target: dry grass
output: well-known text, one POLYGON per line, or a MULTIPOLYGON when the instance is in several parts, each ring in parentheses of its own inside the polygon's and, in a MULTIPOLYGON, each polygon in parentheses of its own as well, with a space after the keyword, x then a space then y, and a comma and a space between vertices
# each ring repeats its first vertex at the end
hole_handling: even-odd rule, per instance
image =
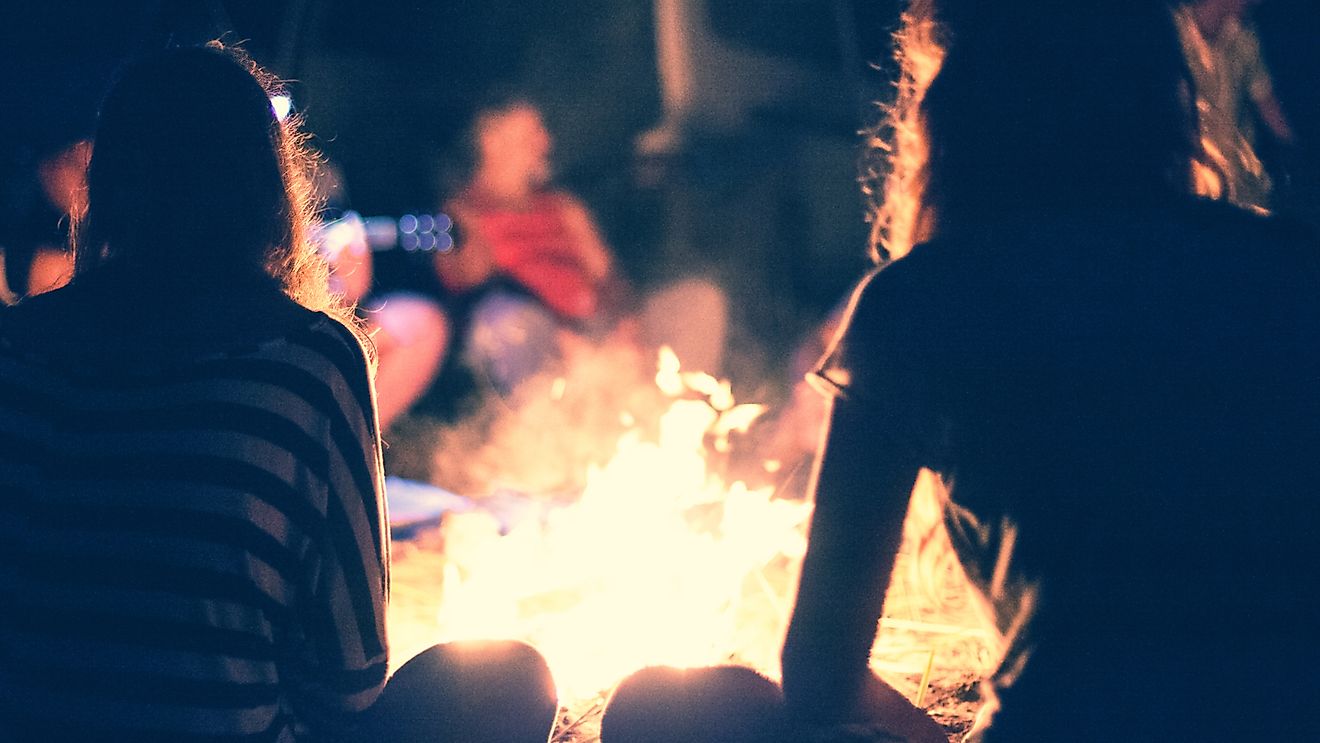
MULTIPOLYGON (((915 585, 912 563, 918 559, 910 543, 902 556, 873 655, 874 666, 888 682, 922 707, 948 731, 951 743, 958 740, 970 729, 978 704, 978 667, 987 662, 987 642, 968 606, 959 603, 957 577, 948 563, 938 569, 949 571, 941 604, 931 599, 929 585, 915 585)), ((430 530, 395 544, 393 560, 393 593, 389 618, 395 665, 435 643, 445 560, 439 530, 430 530)), ((568 701, 561 712, 553 743, 596 743, 599 739, 600 718, 610 690, 602 690, 595 698, 568 701)))
MULTIPOLYGON (((562 376, 537 381, 514 400, 495 403, 458 425, 446 426, 414 421, 396 447, 419 447, 410 457, 413 462, 429 460, 430 480, 455 492, 480 495, 514 492, 531 499, 567 500, 582 490, 586 468, 609 457, 620 434, 631 427, 652 425, 669 401, 655 387, 650 363, 624 347, 583 348, 562 376)), ((909 699, 916 700, 949 732, 951 742, 959 739, 970 727, 977 706, 976 681, 994 659, 994 642, 977 613, 939 518, 938 494, 929 480, 920 488, 905 526, 905 539, 872 657, 875 670, 909 699)), ((389 619, 395 665, 433 644, 439 637, 438 619, 446 566, 442 531, 437 528, 394 543, 393 590, 389 619)), ((598 740, 601 714, 610 690, 605 689, 593 698, 569 701, 562 710, 554 739, 555 743, 593 743, 598 740)), ((773 580, 763 610, 783 612, 791 603, 792 580, 773 580)), ((712 466, 727 466, 727 456, 712 466)))

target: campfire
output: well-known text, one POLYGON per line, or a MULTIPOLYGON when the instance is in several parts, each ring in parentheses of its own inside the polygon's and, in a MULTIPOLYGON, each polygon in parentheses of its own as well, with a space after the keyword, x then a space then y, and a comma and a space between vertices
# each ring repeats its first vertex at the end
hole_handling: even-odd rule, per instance
MULTIPOLYGON (((600 709, 612 688, 626 675, 647 665, 697 666, 735 662, 777 679, 779 650, 788 621, 812 506, 798 493, 781 492, 774 484, 750 486, 727 475, 728 452, 764 409, 759 405, 736 404, 728 384, 703 373, 681 371, 677 357, 662 350, 652 392, 663 402, 646 422, 627 409, 617 414, 624 425, 605 461, 588 466, 582 487, 549 495, 495 495, 483 507, 447 516, 434 534, 396 545, 391 632, 398 659, 439 641, 513 637, 533 644, 548 658, 565 707, 557 741, 595 741, 600 709)), ((905 528, 905 544, 872 657, 873 669, 947 725, 953 739, 971 724, 976 680, 996 658, 996 636, 980 616, 939 521, 937 481, 923 473, 905 528)), ((547 387, 545 395, 563 397, 574 387, 573 371, 547 387)), ((767 462, 765 473, 776 472, 779 462, 767 462)))

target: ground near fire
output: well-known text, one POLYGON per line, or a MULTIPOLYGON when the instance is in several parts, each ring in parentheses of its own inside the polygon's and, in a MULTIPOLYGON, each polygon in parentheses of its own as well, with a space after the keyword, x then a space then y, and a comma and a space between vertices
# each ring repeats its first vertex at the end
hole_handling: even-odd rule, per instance
MULTIPOLYGON (((580 743, 597 740, 602 709, 613 687, 628 673, 650 665, 697 666, 738 662, 775 678, 810 511, 805 489, 811 453, 771 446, 784 411, 734 400, 728 384, 698 371, 683 371, 672 354, 649 359, 630 347, 608 345, 582 349, 560 375, 532 381, 512 398, 497 398, 450 420, 414 414, 388 435, 390 468, 440 489, 391 478, 392 502, 413 510, 397 513, 390 628, 397 663, 437 641, 509 636, 532 642, 547 656, 559 685, 563 709, 554 741, 580 743)), ((905 541, 872 656, 872 669, 937 719, 956 741, 969 729, 979 703, 977 680, 995 658, 996 637, 977 609, 939 521, 935 478, 922 477, 905 529, 905 541)))

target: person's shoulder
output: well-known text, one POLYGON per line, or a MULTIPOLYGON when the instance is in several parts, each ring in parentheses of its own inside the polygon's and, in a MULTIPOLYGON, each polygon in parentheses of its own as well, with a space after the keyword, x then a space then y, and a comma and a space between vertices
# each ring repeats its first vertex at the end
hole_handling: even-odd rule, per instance
POLYGON ((440 207, 447 212, 474 208, 479 200, 480 196, 471 185, 463 185, 445 198, 440 207))
POLYGON ((920 297, 930 291, 934 285, 947 279, 953 269, 975 257, 976 248, 957 239, 937 238, 917 244, 901 257, 887 261, 871 270, 858 284, 854 292, 853 304, 880 305, 905 305, 920 301, 920 297))
POLYGON ((342 409, 357 411, 349 417, 354 418, 362 425, 359 429, 364 436, 379 437, 376 415, 375 395, 373 383, 376 366, 376 357, 369 347, 370 342, 362 333, 360 328, 350 328, 346 323, 353 320, 343 320, 324 313, 317 313, 318 317, 312 328, 313 332, 324 334, 334 351, 326 354, 327 360, 334 365, 335 372, 332 376, 342 381, 337 384, 332 384, 342 409))
POLYGON ((867 336, 886 328, 892 329, 904 327, 901 319, 905 316, 920 315, 923 298, 931 296, 927 288, 938 280, 938 267, 931 265, 938 260, 937 250, 926 243, 915 247, 907 254, 873 269, 863 276, 853 290, 845 315, 850 334, 854 336, 867 336))
POLYGON ((853 289, 845 313, 849 325, 856 325, 859 315, 870 316, 879 314, 881 306, 890 294, 886 285, 892 282, 898 271, 894 266, 900 261, 893 261, 873 269, 863 276, 853 289))
POLYGON ((317 350, 327 361, 338 367, 345 376, 355 375, 368 366, 370 357, 365 346, 365 341, 360 331, 349 326, 350 319, 344 319, 323 311, 314 311, 299 307, 305 315, 298 332, 289 338, 293 343, 317 350))
POLYGON ((275 375, 289 380, 299 380, 298 385, 312 384, 330 395, 322 400, 329 406, 338 409, 352 421, 364 422, 371 427, 374 414, 372 383, 374 358, 368 350, 368 342, 360 331, 349 326, 350 319, 342 319, 331 313, 310 310, 295 304, 301 322, 295 330, 247 352, 258 364, 252 368, 259 377, 267 380, 273 372, 261 370, 263 364, 282 371, 275 375))
POLYGON ((585 201, 572 192, 562 188, 550 188, 540 193, 538 198, 541 202, 552 206, 565 213, 589 215, 590 211, 585 201))
POLYGON ((358 366, 366 359, 356 335, 337 319, 299 304, 275 287, 234 298, 212 288, 183 298, 157 297, 152 313, 136 313, 131 294, 90 280, 26 299, 0 314, 0 335, 13 352, 72 370, 95 367, 147 370, 183 367, 224 357, 278 357, 285 362, 303 357, 286 351, 292 345, 313 349, 326 358, 358 366))
POLYGON ((457 222, 480 220, 505 211, 506 206, 471 183, 463 186, 447 197, 441 207, 444 212, 448 214, 457 222))

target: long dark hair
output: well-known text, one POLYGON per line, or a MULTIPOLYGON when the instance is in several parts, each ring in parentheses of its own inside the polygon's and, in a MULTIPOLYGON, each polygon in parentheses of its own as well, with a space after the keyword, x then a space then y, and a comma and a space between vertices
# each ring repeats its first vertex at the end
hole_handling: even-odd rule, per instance
POLYGON ((1192 191, 1192 160, 1199 153, 1191 83, 1169 6, 1159 0, 1083 0, 1049 3, 1023 1, 913 0, 897 37, 897 52, 902 71, 897 99, 875 152, 886 161, 871 189, 881 197, 872 227, 877 259, 896 258, 937 230, 969 224, 1009 212, 1051 209, 1121 207, 1149 203, 1192 191))
POLYGON ((88 178, 88 212, 76 235, 75 281, 114 265, 117 276, 167 287, 247 279, 274 280, 292 298, 310 308, 341 313, 327 286, 327 267, 308 240, 307 227, 311 211, 309 180, 314 163, 293 120, 279 121, 269 100, 278 82, 237 49, 214 42, 203 47, 170 49, 125 66, 102 103, 88 178))

